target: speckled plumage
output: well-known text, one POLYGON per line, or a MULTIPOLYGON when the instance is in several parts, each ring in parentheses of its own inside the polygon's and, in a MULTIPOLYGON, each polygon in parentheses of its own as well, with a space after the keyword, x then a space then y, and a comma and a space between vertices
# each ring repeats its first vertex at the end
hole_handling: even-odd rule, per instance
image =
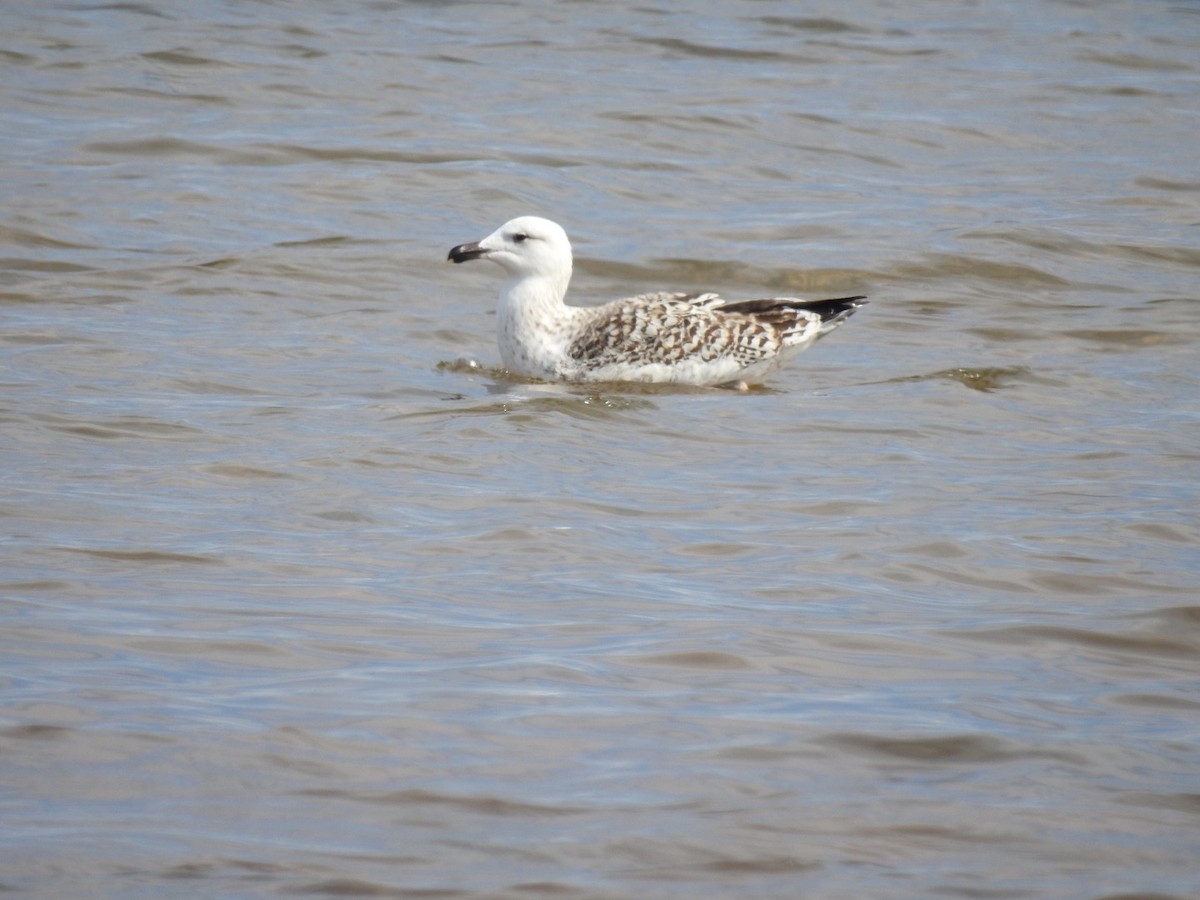
POLYGON ((560 226, 537 216, 514 219, 480 242, 455 246, 448 257, 456 263, 485 257, 501 264, 510 277, 501 291, 498 312, 498 342, 505 366, 514 373, 553 380, 669 382, 703 385, 762 381, 779 365, 839 325, 865 301, 861 296, 818 301, 782 298, 729 302, 712 293, 695 294, 663 292, 638 295, 594 307, 569 307, 563 301, 572 270, 570 243, 560 226))

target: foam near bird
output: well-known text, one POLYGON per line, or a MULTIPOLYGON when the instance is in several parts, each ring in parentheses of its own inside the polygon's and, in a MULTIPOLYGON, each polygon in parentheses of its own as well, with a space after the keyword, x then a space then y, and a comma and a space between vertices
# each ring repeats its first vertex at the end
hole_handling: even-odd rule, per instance
POLYGON ((762 383, 777 367, 837 327, 866 302, 862 296, 812 301, 786 297, 728 302, 714 293, 659 292, 639 295, 592 307, 570 307, 563 302, 572 272, 572 250, 566 234, 558 224, 543 218, 527 216, 511 220, 484 239, 452 247, 447 258, 455 264, 483 258, 499 263, 508 277, 500 292, 498 310, 498 342, 504 366, 515 375, 576 382, 650 382, 709 385, 762 383))

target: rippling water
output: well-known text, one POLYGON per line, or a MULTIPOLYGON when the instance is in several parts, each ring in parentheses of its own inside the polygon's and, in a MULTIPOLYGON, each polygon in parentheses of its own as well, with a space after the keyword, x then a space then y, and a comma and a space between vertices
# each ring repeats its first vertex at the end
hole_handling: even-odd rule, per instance
POLYGON ((4 788, 0 888, 44 896, 799 897, 1191 897, 1200 891, 1200 404, 1200 164, 1200 7, 1190 2, 647 3, 13 3, 4 5, 0 232, 2 478, 0 771, 4 788), (577 246, 576 303, 654 289, 718 289, 731 296, 870 294, 871 306, 756 392, 570 387, 506 381, 492 337, 496 272, 444 264, 446 250, 524 212, 560 220, 577 246))

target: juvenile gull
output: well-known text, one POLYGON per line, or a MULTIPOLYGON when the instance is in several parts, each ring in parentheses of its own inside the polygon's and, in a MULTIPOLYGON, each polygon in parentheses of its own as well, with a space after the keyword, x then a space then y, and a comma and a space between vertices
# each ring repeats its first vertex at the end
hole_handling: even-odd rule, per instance
POLYGON ((487 258, 500 264, 508 277, 500 292, 497 323, 499 348, 505 368, 516 374, 550 380, 656 382, 707 385, 760 383, 780 365, 841 324, 866 301, 862 296, 810 301, 788 297, 729 302, 714 293, 657 292, 617 300, 595 307, 566 306, 564 299, 572 272, 572 252, 566 233, 558 224, 543 218, 528 216, 511 220, 481 241, 454 246, 447 259, 455 263, 487 258))

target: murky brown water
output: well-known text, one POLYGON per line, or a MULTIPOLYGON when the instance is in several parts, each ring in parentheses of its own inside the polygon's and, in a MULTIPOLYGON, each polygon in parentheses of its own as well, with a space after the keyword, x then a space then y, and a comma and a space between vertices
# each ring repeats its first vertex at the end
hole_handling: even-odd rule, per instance
POLYGON ((0 169, 1 433, 0 888, 42 896, 799 897, 1195 897, 1200 849, 1200 305, 1200 8, 1192 3, 742 3, 6 3, 0 169), (445 250, 524 212, 560 220, 577 246, 576 302, 663 288, 714 288, 732 295, 869 293, 872 305, 757 392, 563 387, 504 381, 492 335, 496 272, 444 265, 445 250))

